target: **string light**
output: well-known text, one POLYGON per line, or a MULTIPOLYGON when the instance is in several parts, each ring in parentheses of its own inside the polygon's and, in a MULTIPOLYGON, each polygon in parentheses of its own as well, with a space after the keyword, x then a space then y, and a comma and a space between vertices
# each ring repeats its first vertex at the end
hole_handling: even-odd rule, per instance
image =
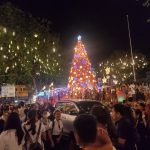
POLYGON ((5 73, 8 73, 8 70, 17 68, 17 64, 19 64, 18 70, 19 68, 20 70, 20 71, 32 66, 34 61, 35 64, 38 61, 37 65, 40 65, 36 68, 40 67, 39 68, 38 72, 39 71, 42 73, 53 75, 54 72, 62 70, 60 67, 61 66, 59 62, 60 61, 59 57, 61 57, 61 54, 57 53, 56 48, 54 47, 55 43, 54 40, 51 44, 50 42, 51 47, 53 43, 53 46, 52 51, 49 55, 49 50, 47 50, 46 58, 46 60, 44 55, 41 55, 41 48, 38 48, 38 45, 40 45, 41 41, 45 43, 45 42, 49 40, 44 39, 40 41, 39 35, 37 33, 33 35, 32 36, 31 38, 38 38, 38 41, 35 40, 35 43, 31 44, 33 43, 30 42, 30 37, 23 37, 21 42, 21 38, 19 41, 19 42, 20 43, 16 42, 15 36, 18 34, 14 31, 10 31, 6 29, 8 28, 3 27, 2 30, 1 35, 3 34, 5 35, 0 37, 2 42, 3 39, 2 38, 9 35, 11 39, 8 41, 8 45, 5 44, 1 42, 1 47, 0 45, 1 57, 6 60, 2 62, 1 60, 1 64, 5 65, 6 70, 5 68, 5 73), (10 68, 6 66, 10 62, 9 60, 13 61, 14 62, 10 68), (56 54, 52 56, 51 54, 52 52, 56 53, 56 54), (21 51, 16 51, 16 50, 20 50, 21 51))
POLYGON ((88 58, 87 53, 82 42, 80 37, 78 37, 78 40, 76 45, 74 49, 75 52, 73 62, 72 60, 72 65, 70 71, 70 76, 68 82, 68 87, 70 92, 75 94, 78 95, 78 92, 83 92, 88 89, 95 89, 97 90, 96 80, 95 79, 95 75, 93 71, 91 69, 91 64, 88 58))
MULTIPOLYGON (((99 63, 99 72, 102 77, 106 77, 105 76, 110 74, 110 70, 111 72, 111 76, 109 77, 113 80, 117 80, 119 84, 122 81, 124 81, 131 78, 132 76, 132 65, 133 65, 131 61, 130 55, 127 55, 126 53, 125 57, 120 58, 116 59, 112 62, 111 60, 111 62, 107 61, 99 63), (106 68, 110 68, 111 69, 106 69, 106 68)), ((136 70, 143 69, 148 65, 146 58, 140 54, 139 56, 137 55, 135 55, 134 59, 135 58, 134 62, 135 68, 136 70), (136 59, 139 58, 141 59, 136 59)))
POLYGON ((34 34, 34 37, 37 38, 38 36, 38 34, 34 34))

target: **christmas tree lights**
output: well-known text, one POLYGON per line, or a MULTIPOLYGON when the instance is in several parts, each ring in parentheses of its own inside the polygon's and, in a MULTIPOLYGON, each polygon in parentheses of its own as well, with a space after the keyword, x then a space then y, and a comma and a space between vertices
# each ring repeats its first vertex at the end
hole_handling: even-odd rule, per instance
POLYGON ((73 95, 77 97, 78 95, 83 94, 88 90, 97 90, 96 77, 95 73, 92 71, 91 64, 88 58, 86 50, 84 46, 84 45, 81 40, 81 36, 78 36, 78 40, 76 45, 75 47, 75 51, 74 56, 71 67, 69 79, 68 84, 69 91, 71 95, 73 95))

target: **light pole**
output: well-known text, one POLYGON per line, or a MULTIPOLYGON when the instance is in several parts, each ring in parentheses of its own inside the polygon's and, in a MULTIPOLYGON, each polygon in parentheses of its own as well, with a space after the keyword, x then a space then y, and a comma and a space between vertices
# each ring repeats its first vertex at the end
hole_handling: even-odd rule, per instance
POLYGON ((131 39, 130 28, 129 19, 128 15, 126 15, 127 19, 128 29, 129 38, 130 46, 131 56, 132 62, 132 66, 133 72, 134 80, 136 83, 136 79, 135 68, 135 64, 133 54, 132 43, 131 39))

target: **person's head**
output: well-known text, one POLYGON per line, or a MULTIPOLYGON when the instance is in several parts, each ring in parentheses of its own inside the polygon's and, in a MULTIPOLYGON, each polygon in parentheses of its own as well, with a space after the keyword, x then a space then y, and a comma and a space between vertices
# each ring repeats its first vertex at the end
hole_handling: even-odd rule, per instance
POLYGON ((25 104, 22 100, 19 105, 20 107, 24 107, 25 104))
POLYGON ((136 109, 135 112, 135 119, 141 119, 142 121, 142 112, 138 109, 136 109))
POLYGON ((61 118, 61 111, 57 109, 54 111, 54 116, 56 120, 60 120, 61 118))
POLYGON ((45 109, 42 113, 42 117, 45 119, 47 119, 49 116, 49 112, 46 110, 45 109))
POLYGON ((142 112, 145 111, 145 106, 147 106, 143 103, 139 103, 139 108, 142 112))
POLYGON ((119 103, 120 104, 115 104, 112 109, 112 119, 116 121, 120 120, 125 114, 125 106, 124 105, 119 103))
POLYGON ((14 112, 10 113, 6 122, 6 124, 4 130, 8 130, 15 129, 16 131, 16 135, 18 139, 18 145, 20 145, 24 135, 24 133, 21 126, 21 122, 18 114, 19 113, 14 112))
POLYGON ((4 109, 3 112, 3 120, 6 121, 7 121, 9 113, 9 110, 8 109, 4 109))
POLYGON ((108 135, 109 133, 111 139, 115 139, 117 138, 116 133, 115 127, 112 121, 109 110, 104 106, 98 105, 95 106, 94 105, 91 111, 91 114, 96 117, 98 124, 102 125, 102 127, 106 128, 108 132, 108 135))
POLYGON ((29 120, 28 124, 32 125, 31 126, 29 130, 29 132, 30 130, 33 136, 36 132, 36 128, 35 124, 37 120, 38 122, 38 114, 36 110, 31 110, 30 112, 29 110, 28 116, 29 120))
POLYGON ((79 115, 78 118, 77 116, 73 124, 74 128, 74 132, 77 144, 82 147, 85 147, 89 145, 94 143, 96 141, 97 133, 97 122, 95 118, 93 117, 95 116, 85 114, 81 114, 83 115, 79 115))

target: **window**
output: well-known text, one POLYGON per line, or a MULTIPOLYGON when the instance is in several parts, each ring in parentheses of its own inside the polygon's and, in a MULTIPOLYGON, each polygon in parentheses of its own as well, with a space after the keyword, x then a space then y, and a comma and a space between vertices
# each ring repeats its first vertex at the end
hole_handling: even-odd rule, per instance
POLYGON ((74 115, 78 113, 78 111, 74 104, 75 103, 66 103, 65 110, 66 115, 67 114, 74 115))
POLYGON ((56 105, 56 109, 58 109, 63 113, 65 113, 65 103, 57 103, 56 105))

